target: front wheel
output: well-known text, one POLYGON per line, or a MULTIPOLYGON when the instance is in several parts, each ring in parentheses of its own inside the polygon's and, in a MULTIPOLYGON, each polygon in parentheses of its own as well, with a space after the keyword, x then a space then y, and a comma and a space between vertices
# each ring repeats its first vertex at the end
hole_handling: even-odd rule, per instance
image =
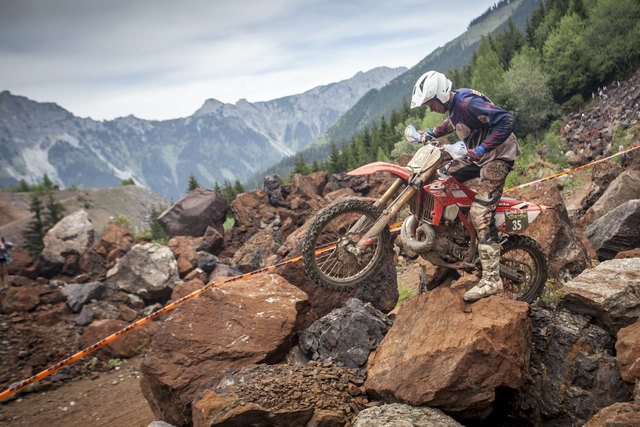
POLYGON ((390 244, 390 233, 387 226, 376 237, 358 246, 358 242, 367 232, 382 213, 370 203, 359 199, 344 199, 325 208, 316 215, 303 241, 302 254, 305 270, 309 277, 317 284, 331 290, 345 291, 357 287, 374 274, 382 264, 382 258, 390 244))
POLYGON ((548 270, 546 257, 538 243, 534 240, 526 236, 518 235, 511 235, 503 245, 500 262, 501 268, 500 274, 503 282, 504 291, 503 296, 509 298, 530 303, 534 302, 540 295, 544 288, 547 278, 548 270))

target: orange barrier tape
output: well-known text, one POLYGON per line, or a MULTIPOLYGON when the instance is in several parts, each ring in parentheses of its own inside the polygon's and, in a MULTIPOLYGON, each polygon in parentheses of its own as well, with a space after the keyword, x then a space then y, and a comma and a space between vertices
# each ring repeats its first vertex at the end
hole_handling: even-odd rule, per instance
POLYGON ((189 300, 194 298, 208 289, 220 286, 235 281, 247 278, 257 274, 272 270, 279 267, 299 261, 301 258, 300 256, 281 263, 239 276, 217 283, 210 281, 206 286, 183 297, 155 312, 131 324, 109 336, 97 342, 91 346, 83 350, 31 377, 11 387, 0 394, 0 401, 57 371, 63 367, 72 363, 100 348, 132 330, 189 300))
POLYGON ((594 162, 563 172, 547 177, 543 178, 513 187, 503 191, 506 192, 523 188, 541 182, 549 180, 571 173, 590 167, 623 154, 630 151, 640 148, 640 144, 636 146, 630 147, 610 156, 594 162))

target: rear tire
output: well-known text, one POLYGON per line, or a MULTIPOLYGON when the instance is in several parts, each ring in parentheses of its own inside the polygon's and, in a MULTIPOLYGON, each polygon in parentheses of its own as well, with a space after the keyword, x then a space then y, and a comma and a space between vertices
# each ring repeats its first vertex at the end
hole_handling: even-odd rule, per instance
POLYGON ((503 245, 503 249, 501 250, 500 263, 509 267, 515 270, 525 278, 519 282, 507 278, 501 274, 503 283, 504 291, 501 295, 507 298, 532 303, 539 297, 543 290, 547 279, 548 271, 547 260, 539 244, 534 240, 529 237, 521 235, 511 235, 503 245))
POLYGON ((381 267, 383 256, 390 247, 390 232, 388 226, 373 240, 371 244, 363 247, 358 247, 357 242, 373 225, 382 213, 372 203, 357 199, 344 199, 328 206, 319 212, 314 219, 303 241, 302 250, 303 261, 306 273, 316 284, 325 288, 336 291, 347 291, 358 286, 371 277, 381 267), (353 227, 360 221, 357 230, 353 227))

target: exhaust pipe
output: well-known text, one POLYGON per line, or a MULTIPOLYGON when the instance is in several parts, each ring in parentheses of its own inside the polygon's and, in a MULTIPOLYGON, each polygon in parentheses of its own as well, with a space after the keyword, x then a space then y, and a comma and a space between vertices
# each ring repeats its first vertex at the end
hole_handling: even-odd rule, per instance
POLYGON ((410 215, 403 223, 401 229, 401 239, 406 248, 418 254, 431 250, 435 242, 436 238, 435 232, 429 224, 424 223, 418 227, 418 221, 414 215, 410 215))

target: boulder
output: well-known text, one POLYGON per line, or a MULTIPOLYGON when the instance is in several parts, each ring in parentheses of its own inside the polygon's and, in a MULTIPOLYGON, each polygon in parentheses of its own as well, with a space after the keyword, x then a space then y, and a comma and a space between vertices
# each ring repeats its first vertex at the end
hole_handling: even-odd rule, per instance
POLYGON ((224 278, 234 277, 242 275, 242 272, 226 264, 217 263, 213 271, 209 274, 208 279, 210 281, 219 278, 221 279, 224 278))
POLYGON ((628 201, 640 198, 640 172, 633 170, 624 170, 613 180, 603 193, 587 212, 581 221, 581 225, 586 228, 596 220, 628 201))
POLYGON ((170 237, 181 236, 188 236, 199 237, 203 235, 209 225, 222 233, 222 225, 225 220, 227 208, 227 203, 224 197, 218 193, 204 188, 198 188, 188 193, 188 194, 158 216, 158 220, 166 232, 170 237))
POLYGON ((314 360, 326 362, 332 362, 349 369, 357 369, 364 368, 370 353, 378 347, 392 323, 383 313, 376 309, 369 303, 365 304, 354 298, 350 298, 342 308, 335 309, 325 316, 315 322, 300 335, 299 342, 300 348, 314 360))
POLYGON ((135 294, 146 300, 167 299, 170 295, 175 282, 179 280, 177 263, 170 249, 163 245, 152 243, 135 245, 126 255, 119 259, 115 266, 107 274, 107 278, 115 283, 126 292, 135 294))
POLYGON ((202 251, 197 251, 196 256, 197 268, 201 270, 206 274, 211 273, 215 268, 218 262, 218 258, 214 255, 208 252, 202 251))
POLYGON ((549 272, 550 277, 558 278, 566 271, 573 275, 579 273, 591 265, 591 259, 595 257, 595 253, 584 233, 581 229, 575 227, 569 218, 560 192, 554 187, 546 183, 538 183, 528 187, 505 194, 506 196, 537 203, 550 207, 539 216, 528 228, 524 234, 534 239, 542 248, 548 260, 549 272))
MULTIPOLYGON (((147 351, 151 338, 158 327, 157 322, 149 321, 119 337, 110 343, 105 345, 95 352, 95 356, 104 361, 112 359, 121 358, 128 359, 143 354, 147 351)), ((83 333, 80 339, 80 346, 84 349, 105 338, 127 327, 128 323, 121 320, 106 319, 95 321, 83 329, 83 333)))
POLYGON ((629 258, 605 261, 594 268, 585 271, 558 289, 564 294, 563 306, 576 313, 592 316, 597 324, 602 325, 614 334, 621 328, 634 323, 640 314, 640 258, 629 258))
POLYGON ((155 335, 141 368, 142 375, 141 388, 152 410, 157 417, 175 425, 183 425, 191 422, 191 404, 196 395, 207 387, 217 384, 228 369, 239 369, 254 363, 275 362, 281 360, 293 345, 295 335, 300 330, 298 324, 299 312, 304 312, 308 303, 306 295, 276 274, 260 274, 204 293, 173 310, 171 316, 166 318, 155 335))
POLYGON ((282 243, 280 232, 269 229, 264 229, 251 236, 243 246, 236 252, 231 261, 232 265, 243 273, 254 271, 269 266, 275 258, 275 254, 282 243))
POLYGON ((278 217, 278 213, 277 209, 269 204, 269 197, 265 192, 258 190, 254 190, 239 194, 231 204, 230 208, 233 214, 235 221, 234 227, 243 228, 247 231, 249 235, 253 235, 264 226, 274 220, 278 217))
POLYGON ((66 266, 67 272, 74 273, 77 266, 71 264, 77 264, 79 257, 91 247, 95 241, 97 236, 95 231, 92 226, 87 212, 83 210, 79 210, 63 218, 47 232, 43 240, 44 248, 40 256, 41 270, 50 276, 60 271, 66 266))
POLYGON ((591 185, 587 194, 580 202, 579 206, 574 215, 574 219, 583 229, 587 227, 580 221, 586 213, 601 196, 612 181, 625 170, 618 164, 612 161, 607 161, 598 164, 593 167, 591 177, 591 185))
POLYGON ((263 186, 262 190, 267 194, 269 202, 272 206, 281 207, 285 207, 287 206, 282 193, 280 177, 275 174, 264 176, 263 181, 263 186))
POLYGON ((33 310, 40 303, 39 294, 36 288, 31 286, 11 286, 2 294, 1 307, 3 313, 26 312, 33 310))
POLYGON ((617 403, 602 409, 587 422, 583 427, 606 427, 619 426, 630 427, 640 425, 640 402, 624 402, 622 403, 617 403))
POLYGON ((237 372, 230 371, 215 388, 204 391, 201 398, 193 403, 193 426, 231 425, 240 426, 306 426, 312 425, 341 426, 348 425, 348 416, 352 416, 354 411, 362 408, 362 404, 367 401, 366 396, 352 396, 350 390, 359 388, 351 382, 352 378, 350 372, 328 363, 311 362, 308 366, 301 367, 281 364, 275 365, 254 365, 245 367, 237 372))
POLYGON ((101 282, 90 282, 88 283, 79 284, 73 283, 64 285, 61 289, 62 293, 67 297, 66 303, 73 313, 79 313, 82 309, 84 305, 94 299, 100 299, 105 290, 107 285, 101 282))
POLYGON ((182 277, 186 276, 192 270, 197 266, 197 255, 196 246, 200 239, 187 236, 177 236, 169 240, 168 245, 175 257, 177 262, 179 275, 182 277))
POLYGON ((599 410, 614 403, 628 400, 628 395, 612 354, 613 350, 614 338, 608 331, 589 322, 589 317, 573 313, 563 308, 554 310, 541 306, 532 306, 530 316, 533 326, 533 343, 531 355, 531 378, 521 390, 516 405, 521 420, 532 425, 582 425, 599 410))
POLYGON ((497 390, 516 390, 523 386, 528 374, 528 367, 531 333, 527 304, 494 296, 469 304, 463 302, 462 293, 448 288, 438 288, 428 293, 419 295, 403 303, 399 310, 393 325, 376 351, 372 353, 367 364, 368 376, 365 387, 369 395, 387 401, 402 401, 415 406, 433 406, 462 419, 475 418, 484 418, 491 413, 497 390))
POLYGON ((288 193, 287 201, 291 209, 296 210, 300 208, 307 210, 318 210, 327 203, 321 195, 327 183, 327 174, 323 171, 319 171, 308 175, 294 174, 291 183, 286 185, 284 190, 288 193))
POLYGON ((626 384, 629 391, 632 392, 637 383, 640 381, 640 321, 636 321, 635 323, 622 329, 618 332, 615 346, 617 363, 619 367, 621 376, 626 384))
POLYGON ((369 176, 350 176, 343 172, 342 173, 334 174, 330 177, 323 191, 323 195, 324 195, 345 189, 349 189, 361 196, 365 196, 369 194, 371 187, 369 183, 369 176))
POLYGON ((123 255, 134 245, 134 240, 129 231, 124 225, 114 221, 109 221, 105 226, 103 233, 102 231, 101 239, 93 245, 93 250, 109 261, 111 261, 123 255))
POLYGON ((600 259, 612 259, 620 252, 640 247, 640 234, 637 232, 640 228, 640 199, 635 199, 626 202, 594 221, 586 230, 586 235, 592 243, 600 259))
POLYGON ((452 418, 436 408, 424 407, 415 407, 400 403, 391 403, 365 409, 359 413, 353 422, 353 427, 386 427, 409 426, 440 427, 457 427, 462 425, 452 418))

